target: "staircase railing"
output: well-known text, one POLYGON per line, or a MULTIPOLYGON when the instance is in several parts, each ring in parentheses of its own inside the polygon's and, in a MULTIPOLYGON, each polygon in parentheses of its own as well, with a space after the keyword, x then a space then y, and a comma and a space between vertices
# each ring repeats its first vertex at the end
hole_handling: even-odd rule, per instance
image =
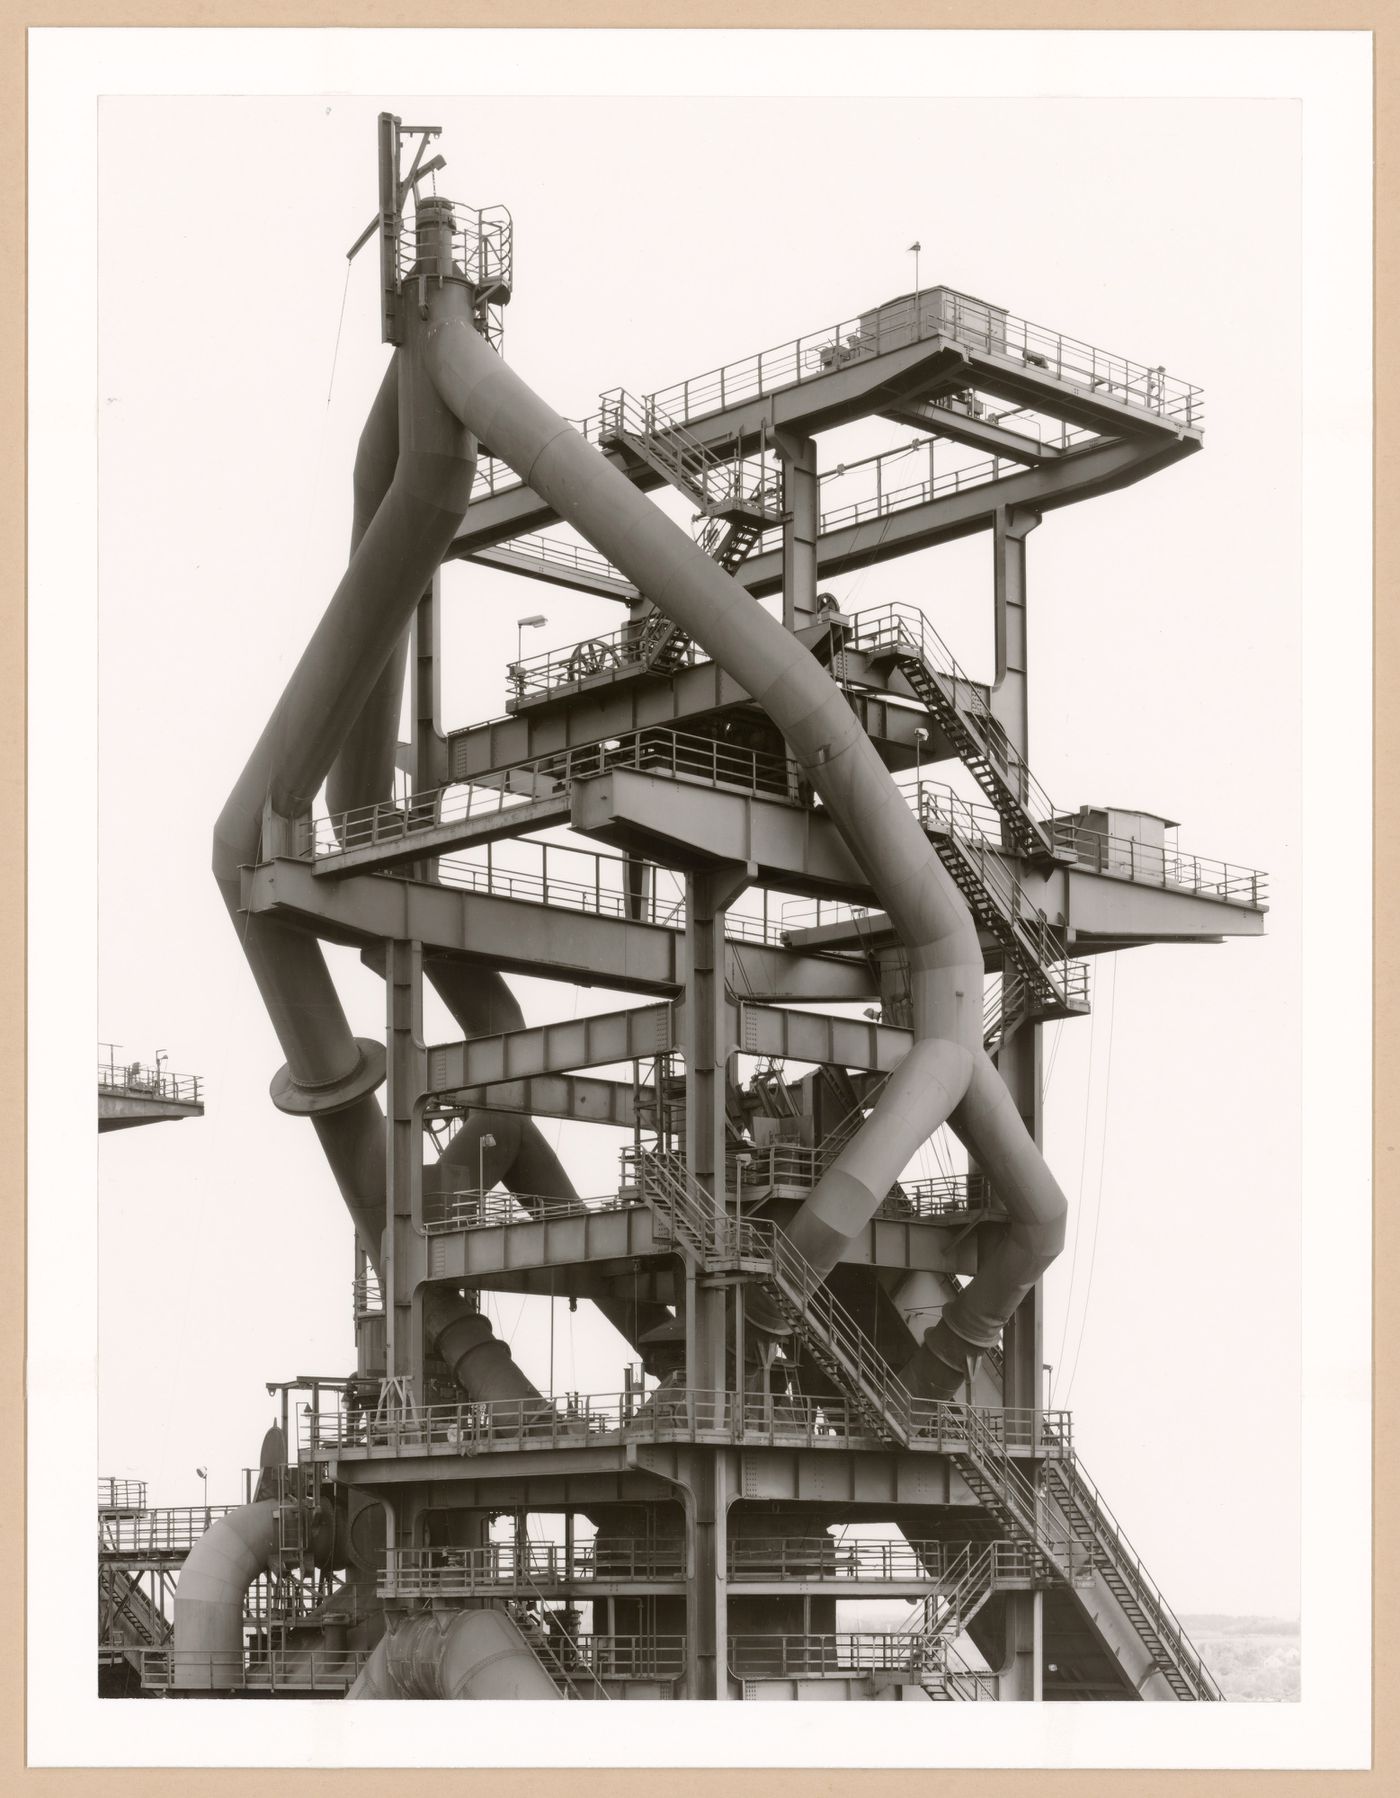
POLYGON ((978 888, 985 897, 983 922, 996 933, 1013 956, 1041 1006, 1074 1010, 1063 948, 1043 911, 1028 906, 1019 882, 999 850, 982 833, 973 807, 945 788, 920 782, 915 795, 920 824, 935 838, 935 847, 957 882, 974 901, 978 888))
POLYGON ((1079 1530, 1080 1541, 1089 1547, 1099 1568, 1110 1567, 1124 1582, 1162 1644, 1198 1697, 1221 1701, 1224 1694, 1115 1517, 1077 1457, 1072 1453, 1047 1465, 1049 1479, 1072 1530, 1077 1516, 1083 1519, 1089 1533, 1079 1530))
POLYGON ((913 605, 894 603, 859 614, 855 621, 854 646, 870 653, 893 652, 899 661, 915 661, 935 687, 943 707, 956 716, 986 760, 986 774, 981 781, 997 809, 1029 848, 1059 848, 1055 807, 984 698, 923 613, 913 605))
MULTIPOLYGON (((818 1273, 777 1225, 767 1220, 745 1220, 718 1214, 712 1198, 676 1157, 631 1149, 624 1151, 624 1163, 663 1231, 668 1225, 703 1266, 751 1262, 766 1291, 858 1412, 865 1413, 880 1434, 900 1444, 967 1438, 968 1449, 992 1464, 986 1477, 1023 1482, 1005 1448, 1012 1434, 1032 1453, 1049 1447, 1060 1453, 1069 1439, 1068 1413, 981 1411, 952 1402, 915 1398, 890 1367, 888 1361, 818 1273)), ((1033 1496, 1024 1508, 1033 1534, 1038 1527, 1033 1496)))

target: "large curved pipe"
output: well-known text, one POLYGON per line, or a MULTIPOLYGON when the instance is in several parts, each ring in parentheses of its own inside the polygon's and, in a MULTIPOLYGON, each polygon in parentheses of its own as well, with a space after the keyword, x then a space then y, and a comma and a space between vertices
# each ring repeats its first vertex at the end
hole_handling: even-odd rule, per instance
POLYGON ((561 1692, 516 1624, 501 1610, 480 1610, 435 1614, 402 1621, 380 1640, 347 1694, 348 1699, 495 1700, 562 1699, 561 1692))
MULTIPOLYGON (((423 369, 421 321, 415 315, 376 397, 357 452, 355 546, 346 571, 224 807, 214 832, 213 871, 288 1063, 273 1087, 280 1108, 310 1116, 365 1253, 380 1274, 385 1216, 385 1133, 383 1113, 374 1093, 381 1071, 372 1047, 353 1036, 319 946, 301 931, 241 910, 240 869, 261 859, 264 803, 286 817, 307 810, 333 766, 342 782, 377 780, 377 715, 390 709, 384 672, 463 517, 477 458, 475 440, 443 406, 423 369)), ((462 1306, 442 1297, 431 1308, 430 1335, 464 1320, 462 1306)), ((520 1377, 495 1377, 472 1398, 521 1397, 520 1377)), ((439 311, 467 304, 462 287, 446 283, 431 293, 430 306, 439 311)), ((474 1355, 473 1367, 499 1372, 500 1354, 474 1355)), ((473 1334, 495 1341, 484 1319, 473 1334)))
POLYGON ((804 647, 539 397, 461 320, 430 324, 425 345, 427 367, 446 405, 562 517, 577 528, 754 698, 782 733, 802 770, 831 813, 910 955, 914 1041, 867 1121, 803 1205, 791 1229, 794 1242, 820 1272, 827 1273, 878 1206, 920 1144, 950 1117, 988 1134, 983 1146, 1018 1183, 998 1191, 1013 1220, 1029 1239, 1010 1257, 992 1256, 927 1336, 929 1389, 954 1390, 983 1346, 987 1320, 1006 1321, 1025 1290, 1021 1275, 1039 1258, 1035 1278, 1063 1243, 1065 1201, 1014 1109, 987 1100, 986 1075, 1001 1085, 981 1045, 982 955, 969 910, 835 683, 804 647), (1022 1180, 1027 1152, 1042 1172, 1022 1180), (966 1118, 959 1108, 976 1091, 966 1118))
POLYGON ((244 1662, 242 1624, 245 1594, 255 1578, 268 1567, 276 1548, 276 1501, 269 1500, 242 1507, 223 1516, 193 1545, 181 1569, 174 1597, 172 1685, 210 1689, 234 1688, 242 1684, 244 1662))

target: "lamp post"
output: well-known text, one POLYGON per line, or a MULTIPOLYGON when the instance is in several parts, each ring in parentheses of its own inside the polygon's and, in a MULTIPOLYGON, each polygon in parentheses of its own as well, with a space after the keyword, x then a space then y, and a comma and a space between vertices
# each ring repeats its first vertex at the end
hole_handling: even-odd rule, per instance
POLYGON ((484 1207, 484 1201, 486 1194, 486 1189, 484 1175, 484 1159, 486 1149, 497 1147, 497 1141, 492 1133, 484 1133, 479 1140, 478 1149, 478 1194, 479 1206, 484 1207))
POLYGON ((208 1521, 207 1471, 206 1467, 201 1466, 196 1468, 196 1475, 201 1478, 203 1485, 203 1495, 204 1507, 206 1514, 206 1526, 208 1521))
POLYGON ((921 250, 921 243, 916 239, 908 248, 908 253, 912 253, 914 257, 914 289, 916 300, 919 292, 919 257, 921 250))
POLYGON ((921 789, 921 759, 922 745, 929 740, 929 731, 923 727, 916 727, 914 734, 915 744, 916 774, 916 790, 921 789))
POLYGON ((541 628, 548 623, 547 615, 535 614, 522 617, 517 619, 517 663, 521 660, 523 649, 523 629, 528 628, 541 628))

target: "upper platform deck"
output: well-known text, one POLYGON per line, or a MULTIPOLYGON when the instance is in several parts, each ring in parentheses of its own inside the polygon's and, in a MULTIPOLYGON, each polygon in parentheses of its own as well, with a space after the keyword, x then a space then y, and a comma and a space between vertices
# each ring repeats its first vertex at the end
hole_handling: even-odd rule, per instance
MULTIPOLYGON (((1152 367, 939 286, 887 301, 860 314, 657 390, 644 398, 651 416, 688 433, 716 456, 753 454, 772 430, 808 435, 874 414, 911 420, 960 443, 984 446, 998 463, 998 478, 977 483, 985 492, 1007 482, 1007 503, 1061 504, 1121 485, 1199 447, 1204 419, 1203 390, 1152 367)), ((509 466, 487 454, 478 462, 474 496, 452 554, 468 557, 551 523, 557 516, 509 466)), ((616 449, 608 451, 608 412, 605 408, 573 422, 585 439, 605 451, 644 489, 661 484, 655 469, 630 465, 616 449)))

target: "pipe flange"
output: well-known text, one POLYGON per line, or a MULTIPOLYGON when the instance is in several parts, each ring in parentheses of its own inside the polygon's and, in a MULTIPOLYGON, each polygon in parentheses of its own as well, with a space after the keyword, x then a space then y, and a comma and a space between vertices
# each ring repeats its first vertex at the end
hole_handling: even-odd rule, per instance
POLYGON ((270 1083, 270 1095, 275 1106, 288 1115, 307 1117, 326 1116, 345 1109, 372 1093, 384 1082, 388 1068, 385 1046, 373 1038, 355 1037, 359 1054, 356 1066, 349 1074, 321 1086, 308 1086, 294 1081, 287 1064, 281 1068, 270 1083))

